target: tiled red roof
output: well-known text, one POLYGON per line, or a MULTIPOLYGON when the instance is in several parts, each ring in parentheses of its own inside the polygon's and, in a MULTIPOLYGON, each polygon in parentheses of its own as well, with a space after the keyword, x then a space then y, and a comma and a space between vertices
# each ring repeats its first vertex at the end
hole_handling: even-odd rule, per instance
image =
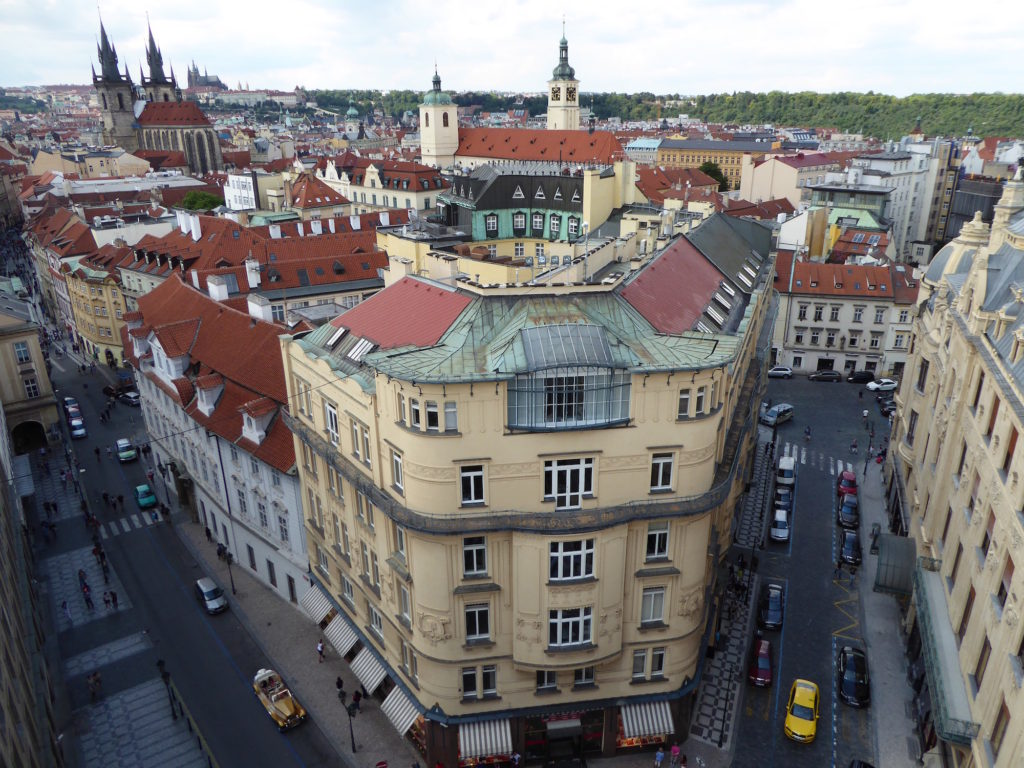
POLYGON ((621 290, 621 296, 647 319, 656 330, 662 333, 678 333, 693 329, 704 310, 710 303, 715 292, 723 281, 723 274, 685 238, 678 238, 621 290))
POLYGON ((218 374, 207 374, 196 378, 194 383, 197 390, 203 390, 214 389, 220 386, 223 386, 223 378, 218 374))
POLYGON ((197 103, 191 101, 173 102, 158 102, 154 101, 146 104, 137 121, 140 126, 172 126, 176 127, 189 126, 211 126, 210 121, 201 110, 197 103))
POLYGON ((254 418, 257 418, 272 412, 277 408, 277 404, 272 399, 265 397, 261 397, 247 402, 242 406, 241 410, 254 418))
POLYGON ((422 347, 430 346, 436 343, 471 301, 469 296, 432 285, 410 277, 406 277, 331 321, 334 327, 348 329, 353 335, 370 340, 385 349, 410 345, 422 347))
POLYGON ((299 176, 292 185, 292 207, 302 209, 311 209, 347 205, 350 201, 341 194, 335 191, 323 181, 308 173, 304 173, 299 176))
POLYGON ((165 324, 154 330, 155 335, 166 355, 170 358, 180 357, 188 353, 196 337, 199 325, 197 319, 185 319, 176 322, 165 324))
POLYGON ((842 296, 858 298, 888 299, 903 303, 909 303, 916 300, 918 288, 915 282, 912 287, 906 272, 900 272, 895 265, 888 264, 879 266, 866 265, 821 263, 798 260, 791 264, 792 275, 781 271, 785 265, 777 263, 779 279, 775 286, 779 290, 794 295, 817 296, 842 296))
MULTIPOLYGON (((775 155, 774 159, 790 167, 799 169, 803 168, 823 166, 836 164, 838 161, 828 153, 814 153, 810 154, 800 153, 793 155, 775 155)), ((766 161, 771 158, 765 158, 766 161)))
POLYGON ((680 169, 646 166, 637 164, 636 169, 636 186, 653 204, 660 205, 666 198, 677 199, 685 199, 689 190, 706 189, 717 192, 718 182, 697 169, 680 169))
POLYGON ((613 134, 605 131, 590 133, 586 131, 560 130, 479 128, 459 128, 458 156, 530 161, 609 164, 622 155, 622 147, 613 134))
POLYGON ((751 203, 745 200, 731 201, 729 207, 724 212, 731 216, 749 216, 763 220, 774 219, 781 213, 789 214, 794 212, 795 208, 786 197, 756 203, 751 203))
POLYGON ((240 169, 247 168, 251 165, 251 154, 250 150, 222 150, 222 159, 225 166, 233 166, 240 169))
POLYGON ((187 163, 184 152, 179 151, 151 150, 145 150, 142 149, 134 151, 134 155, 148 162, 153 169, 187 167, 187 163))

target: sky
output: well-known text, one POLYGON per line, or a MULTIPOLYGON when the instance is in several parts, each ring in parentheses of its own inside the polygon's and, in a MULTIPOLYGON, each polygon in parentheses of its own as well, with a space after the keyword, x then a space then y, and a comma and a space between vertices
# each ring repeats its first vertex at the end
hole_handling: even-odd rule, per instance
MULTIPOLYGON (((298 85, 308 88, 429 89, 435 61, 445 89, 543 92, 556 63, 564 16, 571 62, 583 92, 641 92, 689 95, 738 91, 873 91, 886 94, 994 92, 1024 92, 1024 47, 1019 0, 975 0, 967 4, 945 0, 858 0, 854 3, 816 0, 666 0, 635 4, 613 0, 408 0, 275 0, 177 0, 150 8, 149 20, 165 61, 183 83, 191 60, 231 85, 289 90, 298 85)), ((99 29, 97 6, 88 0, 0 0, 0 86, 89 83, 99 29)), ((136 79, 145 55, 148 7, 137 0, 99 0, 99 13, 121 60, 136 79)))

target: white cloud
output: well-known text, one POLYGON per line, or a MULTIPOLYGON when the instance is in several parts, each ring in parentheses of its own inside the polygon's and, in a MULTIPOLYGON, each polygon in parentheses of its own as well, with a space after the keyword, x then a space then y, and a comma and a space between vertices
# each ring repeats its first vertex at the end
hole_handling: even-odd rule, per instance
MULTIPOLYGON (((435 59, 446 88, 542 92, 556 61, 563 12, 566 18, 571 60, 584 90, 696 94, 740 90, 876 91, 903 95, 916 92, 1020 91, 1024 82, 1024 43, 1012 20, 1020 16, 1013 0, 977 0, 968 7, 945 0, 860 0, 855 4, 822 3, 818 0, 682 0, 656 5, 626 4, 609 0, 564 0, 562 7, 538 0, 435 0, 431 2, 338 3, 332 0, 290 0, 284 4, 267 0, 178 0, 172 13, 154 10, 151 24, 165 61, 182 80, 191 60, 230 83, 272 88, 312 87, 429 89, 435 59)), ((88 81, 98 30, 97 16, 90 4, 72 0, 0 0, 0 75, 6 85, 88 81)), ((104 0, 101 6, 107 30, 134 78, 144 57, 147 24, 144 10, 131 0, 104 0)))

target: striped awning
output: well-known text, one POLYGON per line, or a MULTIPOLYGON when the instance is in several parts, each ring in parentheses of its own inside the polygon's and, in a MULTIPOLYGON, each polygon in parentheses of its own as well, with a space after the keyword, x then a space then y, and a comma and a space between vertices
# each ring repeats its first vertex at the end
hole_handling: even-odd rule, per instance
POLYGON ((355 657, 350 665, 353 672, 368 692, 372 694, 383 680, 387 673, 385 668, 368 647, 364 647, 355 657))
POLYGON ((327 596, 321 588, 314 583, 301 599, 301 605, 316 624, 318 624, 325 618, 332 608, 331 604, 327 596))
POLYGON ((659 701, 625 705, 621 707, 620 712, 622 718, 624 735, 628 738, 651 736, 662 736, 674 733, 674 727, 668 701, 659 701))
POLYGON ((418 706, 400 687, 396 686, 383 701, 381 709, 401 735, 405 735, 420 714, 418 706))
POLYGON ((342 615, 338 614, 330 623, 324 631, 324 636, 340 657, 345 656, 358 640, 357 635, 342 615))
POLYGON ((496 756, 509 756, 512 752, 512 747, 510 723, 510 719, 501 719, 459 724, 460 759, 496 756))

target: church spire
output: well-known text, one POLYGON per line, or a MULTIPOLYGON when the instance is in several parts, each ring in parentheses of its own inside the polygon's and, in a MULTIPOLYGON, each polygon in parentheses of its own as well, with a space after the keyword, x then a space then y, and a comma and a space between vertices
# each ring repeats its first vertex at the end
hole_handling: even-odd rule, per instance
POLYGON ((155 41, 151 26, 149 26, 148 33, 148 41, 146 55, 150 73, 149 81, 152 83, 166 83, 167 79, 164 73, 162 54, 155 41))
POLYGON ((553 71, 553 80, 570 80, 575 78, 575 72, 573 67, 569 64, 568 57, 568 42, 565 36, 565 22, 563 17, 563 35, 559 44, 559 62, 553 71))
POLYGON ((101 74, 103 80, 114 82, 120 81, 122 78, 118 70, 118 59, 115 48, 110 42, 101 19, 101 32, 100 41, 98 45, 98 58, 101 65, 101 74))

